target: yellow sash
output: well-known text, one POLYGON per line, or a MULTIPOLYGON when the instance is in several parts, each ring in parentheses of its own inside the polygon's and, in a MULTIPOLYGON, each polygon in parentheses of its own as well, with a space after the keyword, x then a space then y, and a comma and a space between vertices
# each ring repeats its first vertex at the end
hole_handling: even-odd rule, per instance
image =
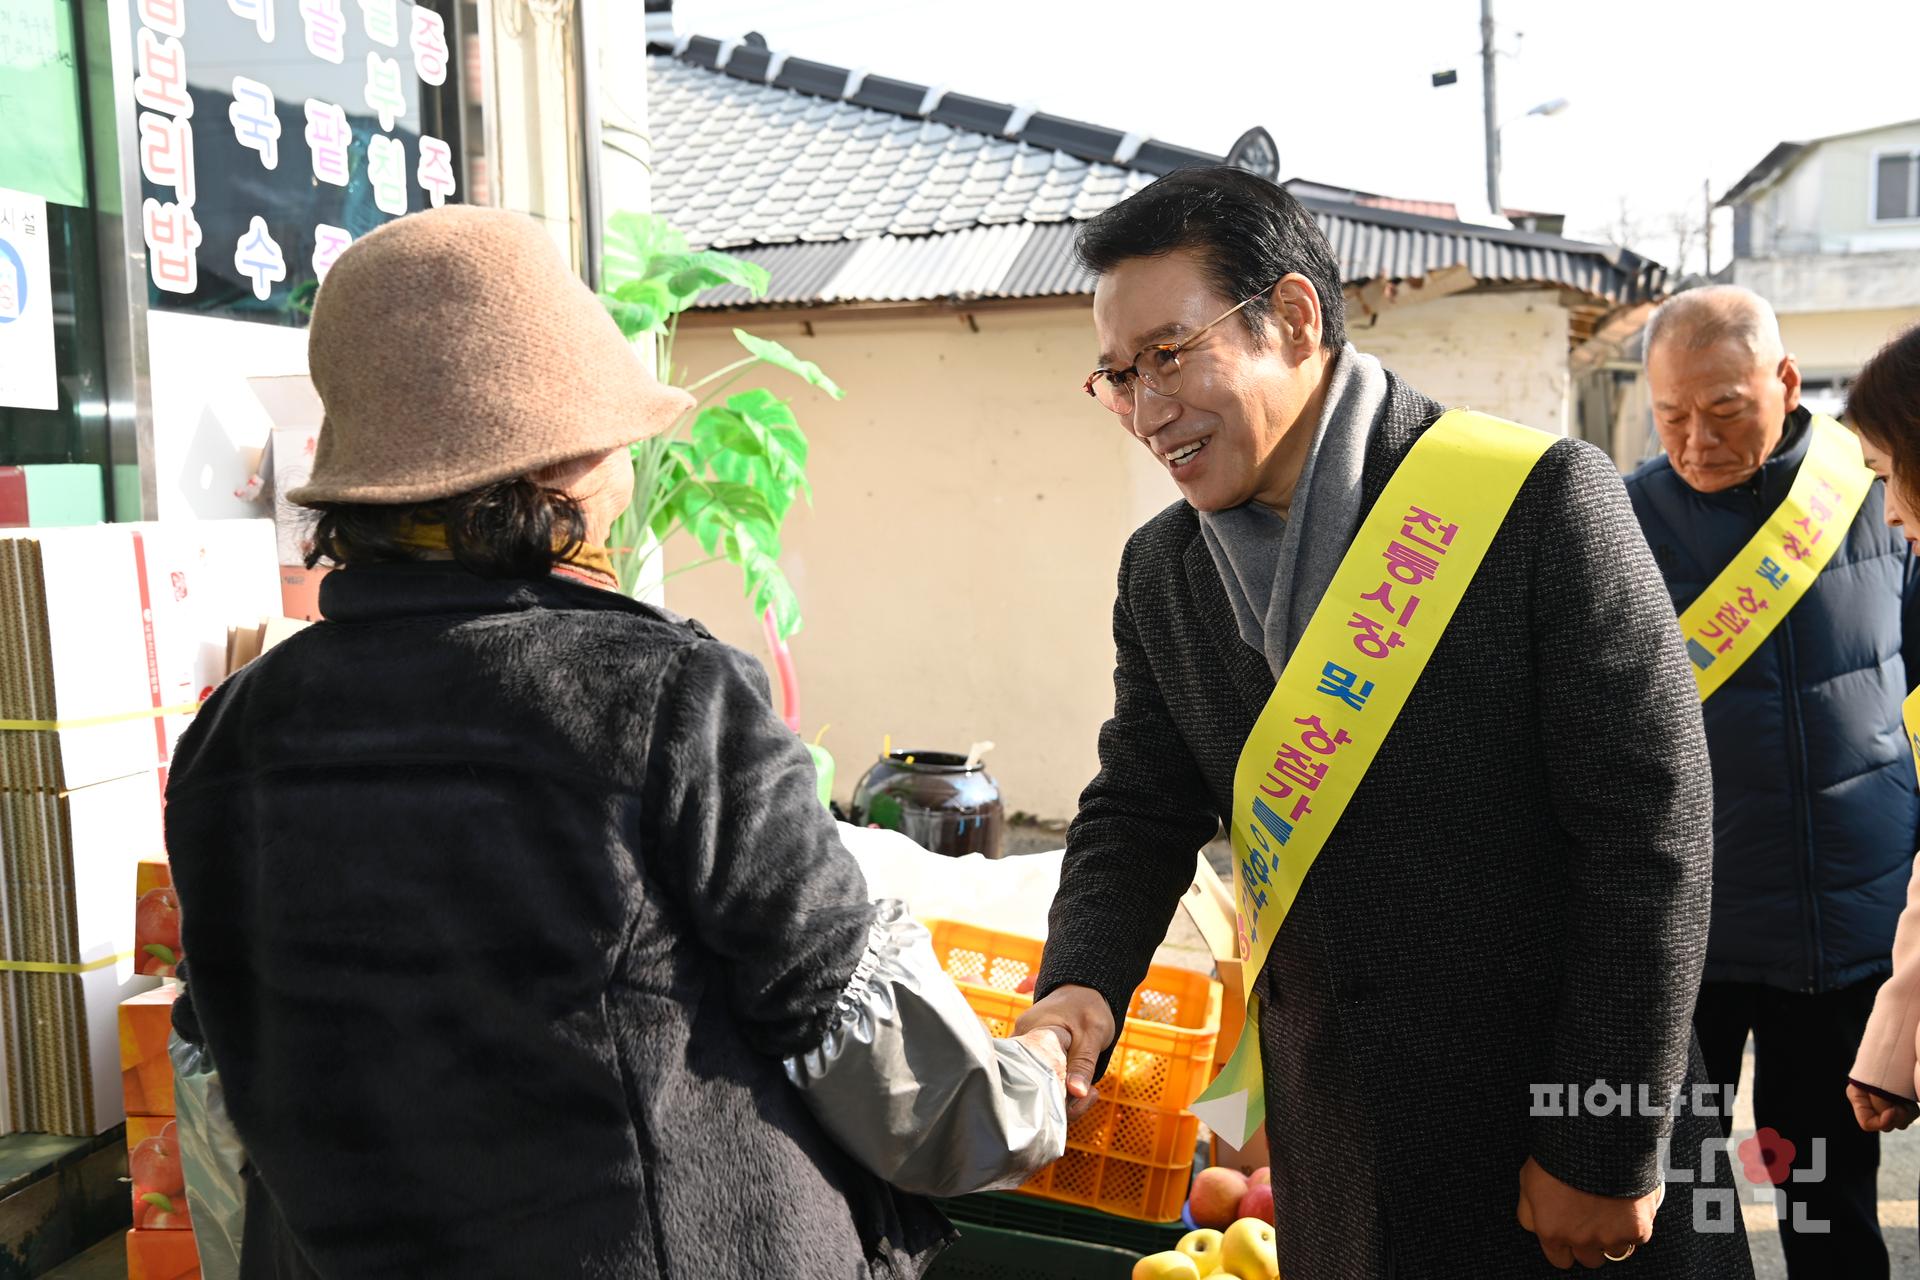
POLYGON ((1844 539, 1875 477, 1866 467, 1855 435, 1828 416, 1813 416, 1809 448, 1787 496, 1762 527, 1679 618, 1702 702, 1718 689, 1760 646, 1804 595, 1844 539))
POLYGON ((1212 1129, 1240 1147, 1265 1118, 1258 1040, 1258 1004, 1252 988, 1301 884, 1359 786, 1455 612, 1529 473, 1557 437, 1483 414, 1453 409, 1418 439, 1365 519, 1243 748, 1236 771, 1230 829, 1237 867, 1235 889, 1248 1017, 1238 1045, 1223 1072, 1192 1107, 1212 1129))

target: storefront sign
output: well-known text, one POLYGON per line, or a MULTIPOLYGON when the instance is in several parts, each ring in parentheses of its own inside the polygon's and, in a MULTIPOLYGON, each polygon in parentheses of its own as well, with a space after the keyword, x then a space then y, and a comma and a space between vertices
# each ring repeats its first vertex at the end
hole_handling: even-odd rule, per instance
POLYGON ((47 410, 58 408, 46 201, 38 196, 0 187, 0 406, 47 410))
POLYGON ((137 132, 144 191, 140 211, 153 307, 292 325, 304 325, 317 285, 346 246, 388 219, 459 198, 459 99, 450 82, 451 0, 129 0, 134 10, 137 132))

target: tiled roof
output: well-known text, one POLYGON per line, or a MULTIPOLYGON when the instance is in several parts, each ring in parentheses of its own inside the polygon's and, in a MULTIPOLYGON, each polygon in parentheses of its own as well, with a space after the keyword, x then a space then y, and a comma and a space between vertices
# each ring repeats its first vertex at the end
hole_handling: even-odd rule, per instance
POLYGON ((914 117, 725 76, 676 58, 654 54, 650 60, 648 115, 657 159, 653 199, 699 247, 716 247, 922 235, 986 226, 1042 223, 1090 217, 1150 182, 1153 175, 985 134, 932 118, 914 117))
MULTIPOLYGON (((653 141, 655 211, 671 218, 697 247, 720 248, 768 268, 772 284, 761 305, 1059 296, 1090 293, 1092 281, 1071 257, 1074 227, 1180 166, 1220 163, 1222 158, 1058 117, 773 53, 761 46, 694 38, 676 54, 658 50, 648 55, 648 112, 653 141)), ((1664 292, 1664 270, 1621 249, 1302 195, 1336 250, 1347 282, 1417 278, 1442 268, 1466 264, 1483 284, 1556 284, 1616 305, 1664 292)), ((702 297, 702 307, 752 305, 742 289, 717 289, 702 297)))

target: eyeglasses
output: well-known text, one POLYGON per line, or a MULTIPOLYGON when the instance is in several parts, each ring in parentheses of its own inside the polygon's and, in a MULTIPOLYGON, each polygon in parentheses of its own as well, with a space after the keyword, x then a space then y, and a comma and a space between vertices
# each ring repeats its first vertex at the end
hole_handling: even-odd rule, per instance
POLYGON ((1082 386, 1086 394, 1095 398, 1106 408, 1117 414, 1131 413, 1135 405, 1135 382, 1143 383, 1156 394, 1165 397, 1177 394, 1181 383, 1180 354, 1213 328, 1270 292, 1270 287, 1243 300, 1217 318, 1177 342, 1152 344, 1139 351, 1129 365, 1120 369, 1096 369, 1082 386))

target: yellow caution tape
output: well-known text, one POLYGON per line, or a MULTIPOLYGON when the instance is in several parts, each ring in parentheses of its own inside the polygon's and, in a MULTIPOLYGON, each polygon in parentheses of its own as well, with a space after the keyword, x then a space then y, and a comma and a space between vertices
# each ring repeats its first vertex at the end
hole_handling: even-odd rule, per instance
POLYGON ((124 713, 62 720, 34 720, 0 719, 0 731, 66 731, 175 715, 193 714, 201 707, 199 701, 124 713))
POLYGON ((0 971, 54 974, 81 974, 106 968, 134 958, 135 953, 130 951, 108 956, 84 963, 59 963, 0 960, 0 971))

